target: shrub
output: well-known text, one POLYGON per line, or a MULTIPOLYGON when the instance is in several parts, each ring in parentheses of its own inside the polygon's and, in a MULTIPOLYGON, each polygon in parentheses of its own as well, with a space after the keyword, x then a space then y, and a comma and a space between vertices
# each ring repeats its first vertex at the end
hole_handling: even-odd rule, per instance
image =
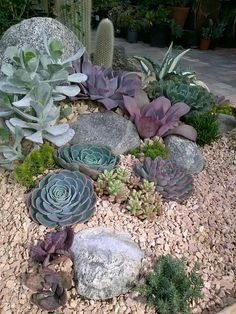
POLYGON ((15 167, 15 176, 17 181, 24 186, 30 188, 35 186, 35 177, 36 177, 41 174, 46 170, 52 168, 55 164, 54 158, 53 156, 55 149, 51 146, 48 144, 44 144, 39 150, 35 151, 34 151, 27 156, 25 160, 22 164, 15 167))
POLYGON ((196 142, 201 146, 203 146, 206 144, 210 144, 214 141, 219 137, 219 125, 217 120, 217 116, 214 113, 210 112, 206 112, 208 113, 196 114, 185 118, 186 123, 187 123, 195 128, 197 132, 197 138, 196 142))
POLYGON ((148 143, 143 146, 144 147, 139 147, 130 151, 129 152, 129 153, 139 159, 142 154, 146 157, 150 157, 153 161, 156 157, 160 156, 163 159, 167 159, 168 157, 168 151, 166 147, 162 144, 161 144, 159 140, 154 140, 152 143, 148 143))
POLYGON ((199 267, 196 263, 191 272, 187 273, 184 261, 174 258, 169 255, 165 256, 161 256, 158 260, 155 266, 154 271, 147 276, 145 284, 138 289, 146 295, 148 304, 155 307, 159 314, 186 314, 190 313, 189 306, 191 302, 196 300, 201 297, 201 290, 203 286, 203 282, 201 278, 197 273, 199 267))

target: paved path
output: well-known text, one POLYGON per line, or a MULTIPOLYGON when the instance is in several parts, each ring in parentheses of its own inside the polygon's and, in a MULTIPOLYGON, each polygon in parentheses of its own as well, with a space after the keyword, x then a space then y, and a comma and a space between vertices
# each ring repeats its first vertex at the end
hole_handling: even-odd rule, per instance
MULTIPOLYGON (((203 51, 195 49, 190 50, 183 58, 181 64, 184 68, 192 70, 196 72, 200 80, 204 81, 216 95, 223 95, 229 98, 236 106, 236 49, 225 49, 219 48, 215 50, 203 51)), ((120 45, 125 47, 128 56, 137 55, 149 57, 156 61, 160 61, 166 51, 166 48, 151 47, 151 46, 142 42, 139 42, 135 44, 129 44, 124 38, 116 38, 115 43, 116 45, 120 45)))

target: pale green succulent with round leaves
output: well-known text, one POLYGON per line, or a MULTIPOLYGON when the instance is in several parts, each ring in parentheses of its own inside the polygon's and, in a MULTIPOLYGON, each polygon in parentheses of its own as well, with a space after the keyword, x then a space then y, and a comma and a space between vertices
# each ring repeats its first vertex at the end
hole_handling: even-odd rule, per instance
POLYGON ((87 221, 93 214, 96 201, 96 195, 94 191, 92 180, 80 172, 78 171, 73 172, 67 170, 63 170, 58 173, 50 173, 40 182, 39 187, 33 190, 27 200, 27 207, 28 205, 30 215, 34 221, 47 227, 62 227, 72 225, 72 224, 87 221))
POLYGON ((98 175, 106 170, 110 171, 115 168, 116 168, 120 160, 120 158, 112 153, 111 149, 105 146, 97 145, 93 144, 79 143, 81 144, 76 144, 69 147, 62 147, 57 150, 54 156, 57 163, 62 167, 69 170, 78 170, 90 176, 94 179, 97 179, 98 175))

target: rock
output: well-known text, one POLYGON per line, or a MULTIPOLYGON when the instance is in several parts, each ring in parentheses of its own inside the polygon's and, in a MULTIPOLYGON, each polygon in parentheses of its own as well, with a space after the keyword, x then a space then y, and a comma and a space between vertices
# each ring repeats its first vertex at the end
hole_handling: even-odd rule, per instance
POLYGON ((236 121, 235 117, 234 117, 230 115, 222 114, 218 114, 219 130, 221 135, 225 134, 225 133, 229 132, 233 129, 236 128, 236 121))
POLYGON ((42 52, 44 50, 43 37, 44 32, 48 39, 52 37, 60 39, 64 45, 64 53, 62 57, 62 61, 77 52, 82 45, 76 36, 68 28, 58 21, 54 19, 50 18, 42 17, 35 17, 33 18, 27 19, 17 24, 10 27, 3 35, 0 41, 0 66, 2 61, 6 48, 10 46, 14 46, 21 47, 24 45, 28 46, 42 52))
POLYGON ((144 255, 137 245, 132 240, 128 234, 118 232, 102 227, 96 227, 94 228, 86 229, 76 234, 71 249, 74 266, 77 292, 81 295, 87 298, 97 300, 105 300, 125 293, 130 289, 137 278, 141 267, 141 261, 144 255))
POLYGON ((164 141, 168 150, 169 150, 169 155, 177 164, 178 165, 186 169, 188 173, 192 174, 196 174, 202 171, 204 166, 204 161, 201 152, 196 143, 186 139, 176 136, 174 136, 170 135, 172 136, 167 136, 164 141))
POLYGON ((117 114, 111 111, 107 111, 103 113, 98 112, 87 114, 83 114, 79 116, 77 121, 70 126, 75 130, 75 135, 70 143, 75 144, 80 142, 83 143, 91 143, 109 146, 115 154, 122 154, 140 145, 140 139, 135 127, 132 122, 117 114))

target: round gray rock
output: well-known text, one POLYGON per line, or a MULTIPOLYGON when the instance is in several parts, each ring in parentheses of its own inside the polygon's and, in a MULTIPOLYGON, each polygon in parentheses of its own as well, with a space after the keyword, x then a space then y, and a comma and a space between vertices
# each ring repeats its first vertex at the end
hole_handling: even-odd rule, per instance
POLYGON ((219 130, 220 134, 223 135, 226 133, 230 132, 232 129, 236 128, 236 121, 235 117, 234 117, 230 115, 222 114, 218 114, 219 130))
POLYGON ((137 245, 133 241, 128 234, 118 232, 102 227, 97 227, 93 228, 87 229, 76 234, 71 248, 75 274, 76 287, 78 294, 90 299, 99 300, 105 300, 128 292, 138 277, 141 266, 141 262, 144 255, 137 245))
POLYGON ((75 135, 72 140, 70 144, 85 143, 91 143, 103 145, 110 147, 114 154, 122 154, 140 145, 140 139, 136 129, 132 122, 117 114, 111 111, 107 111, 103 113, 98 112, 89 114, 83 114, 79 116, 77 121, 70 126, 75 130, 75 135))
POLYGON ((74 33, 61 23, 55 19, 43 17, 35 17, 33 18, 24 20, 17 24, 10 27, 3 35, 0 41, 0 65, 3 60, 4 54, 6 49, 10 46, 18 46, 16 47, 28 46, 42 52, 44 51, 43 36, 44 32, 48 39, 51 38, 56 38, 61 40, 64 45, 64 53, 61 60, 63 60, 71 56, 77 52, 82 45, 74 33))
POLYGON ((186 139, 176 136, 171 136, 173 135, 166 137, 164 141, 166 146, 169 151, 169 156, 175 161, 177 165, 182 167, 186 169, 189 174, 196 174, 202 171, 204 166, 204 162, 203 157, 199 148, 196 143, 186 139))

